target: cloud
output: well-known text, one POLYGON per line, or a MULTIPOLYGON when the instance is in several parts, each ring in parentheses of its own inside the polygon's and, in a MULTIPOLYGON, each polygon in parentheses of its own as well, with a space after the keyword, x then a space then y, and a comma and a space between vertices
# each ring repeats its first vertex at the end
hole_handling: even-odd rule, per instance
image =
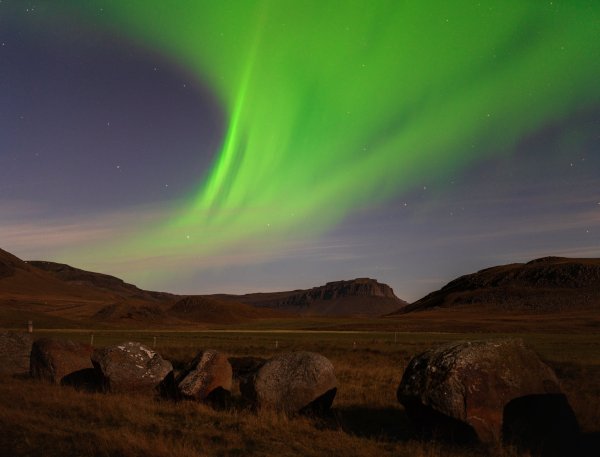
POLYGON ((163 207, 143 206, 124 210, 57 218, 49 215, 47 209, 30 202, 8 201, 2 201, 0 205, 2 220, 0 224, 0 242, 2 248, 25 258, 38 258, 42 255, 58 256, 66 250, 81 248, 98 243, 107 242, 132 233, 141 225, 152 223, 164 217, 166 212, 163 207))

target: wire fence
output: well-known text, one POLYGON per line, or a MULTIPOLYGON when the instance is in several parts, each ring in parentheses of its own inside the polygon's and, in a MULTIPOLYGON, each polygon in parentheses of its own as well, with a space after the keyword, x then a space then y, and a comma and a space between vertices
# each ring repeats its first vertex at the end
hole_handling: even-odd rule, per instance
POLYGON ((432 339, 430 335, 401 332, 294 330, 233 330, 229 329, 215 330, 181 331, 127 330, 45 329, 33 329, 31 333, 34 339, 46 337, 76 341, 90 345, 96 348, 114 345, 130 341, 140 343, 159 352, 166 350, 201 350, 209 348, 239 354, 272 353, 297 350, 318 351, 394 351, 401 348, 430 346, 435 340, 444 341, 456 338, 447 335, 432 339))

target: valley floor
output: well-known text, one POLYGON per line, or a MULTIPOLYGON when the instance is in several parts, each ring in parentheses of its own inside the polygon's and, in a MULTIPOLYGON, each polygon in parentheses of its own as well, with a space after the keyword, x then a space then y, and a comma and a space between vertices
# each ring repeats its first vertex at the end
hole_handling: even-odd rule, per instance
MULTIPOLYGON (((429 347, 448 341, 509 336, 521 337, 555 369, 580 423, 585 439, 592 448, 599 443, 600 431, 600 334, 577 334, 522 333, 509 335, 479 333, 276 331, 254 329, 221 331, 67 330, 36 331, 36 335, 71 339, 89 343, 93 333, 95 347, 132 339, 154 347, 178 369, 200 349, 212 348, 223 351, 232 356, 249 355, 268 357, 282 351, 305 350, 322 353, 334 363, 339 383, 339 389, 330 416, 319 418, 287 418, 271 414, 256 414, 247 410, 236 399, 229 408, 219 411, 191 402, 176 403, 139 396, 79 392, 67 387, 54 386, 31 380, 6 377, 0 379, 0 448, 4 456, 169 456, 180 457, 203 456, 409 456, 418 457, 451 456, 459 457, 496 455, 505 457, 523 455, 512 449, 490 449, 419 440, 395 395, 404 369, 411 357, 429 347)), ((239 393, 234 387, 234 399, 239 398, 239 393)))

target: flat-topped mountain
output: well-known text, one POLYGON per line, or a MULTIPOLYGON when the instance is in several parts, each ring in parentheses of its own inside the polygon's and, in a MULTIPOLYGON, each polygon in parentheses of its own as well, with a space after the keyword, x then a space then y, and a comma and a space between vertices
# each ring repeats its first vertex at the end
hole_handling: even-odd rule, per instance
POLYGON ((600 259, 588 258, 545 257, 525 263, 518 263, 488 268, 475 273, 462 276, 452 281, 439 290, 431 293, 417 301, 400 309, 392 314, 404 314, 410 312, 437 308, 468 307, 487 307, 499 310, 547 312, 600 308, 600 259))
POLYGON ((257 293, 242 295, 217 295, 216 297, 227 300, 233 300, 259 307, 266 307, 303 315, 333 315, 377 316, 389 313, 407 304, 395 295, 391 287, 369 278, 358 278, 351 280, 330 282, 324 285, 305 290, 298 290, 268 293, 257 293))

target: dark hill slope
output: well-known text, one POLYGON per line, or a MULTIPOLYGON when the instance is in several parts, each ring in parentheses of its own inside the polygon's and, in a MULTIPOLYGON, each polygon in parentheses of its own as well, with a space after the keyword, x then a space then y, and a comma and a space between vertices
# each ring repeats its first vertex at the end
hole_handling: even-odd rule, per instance
POLYGON ((0 326, 7 326, 16 322, 20 325, 28 320, 32 320, 38 325, 69 327, 78 322, 91 320, 95 322, 115 321, 115 316, 130 318, 132 315, 146 321, 158 321, 163 317, 162 309, 174 301, 176 296, 169 294, 142 290, 117 278, 108 275, 82 270, 58 263, 37 261, 26 262, 5 251, 0 250, 0 326))
POLYGON ((17 257, 1 249, 0 250, 0 279, 6 278, 15 275, 17 270, 28 271, 30 270, 27 265, 27 264, 17 257))
POLYGON ((45 261, 28 261, 27 264, 44 271, 50 274, 54 277, 68 284, 90 287, 106 291, 113 295, 123 298, 134 298, 151 302, 161 302, 177 297, 168 293, 143 290, 116 277, 105 274, 78 269, 65 264, 45 261))
POLYGON ((91 316, 100 306, 120 300, 120 298, 106 290, 83 284, 68 283, 48 272, 31 265, 4 251, 0 250, 0 315, 0 325, 7 325, 18 317, 21 323, 27 320, 55 322, 63 327, 69 321, 80 320, 91 316))
POLYGON ((49 273, 25 262, 4 250, 0 250, 0 299, 33 299, 41 297, 51 299, 55 297, 78 299, 84 298, 91 299, 101 299, 109 297, 107 293, 77 284, 69 284, 49 273))
POLYGON ((280 311, 255 307, 247 304, 226 300, 221 300, 213 297, 201 296, 189 296, 183 298, 175 303, 167 312, 171 316, 187 321, 209 323, 226 324, 239 323, 257 319, 289 317, 288 314, 280 311))
POLYGON ((466 307, 485 307, 497 310, 550 312, 600 308, 600 259, 580 258, 544 257, 524 264, 518 263, 488 268, 475 273, 459 277, 440 289, 397 311, 392 314, 400 314, 437 308, 466 307))

